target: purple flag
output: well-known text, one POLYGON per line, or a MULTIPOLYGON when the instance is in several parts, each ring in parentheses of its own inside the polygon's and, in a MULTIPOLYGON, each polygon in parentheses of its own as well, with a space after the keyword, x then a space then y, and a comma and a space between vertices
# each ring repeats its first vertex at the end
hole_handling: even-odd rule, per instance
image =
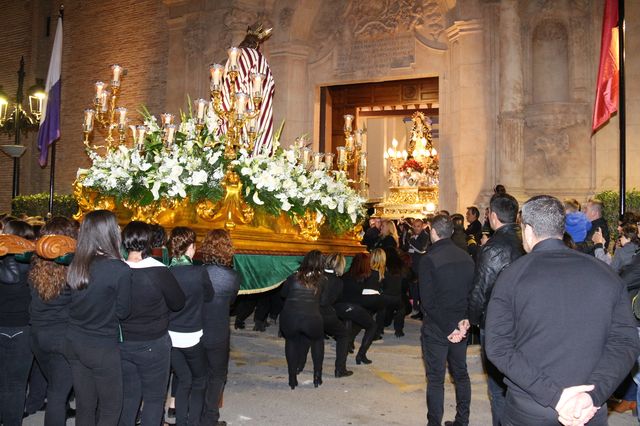
POLYGON ((61 76, 62 42, 63 35, 62 22, 62 17, 59 16, 56 31, 52 54, 49 67, 45 90, 47 96, 43 103, 43 110, 38 137, 38 147, 40 151, 39 162, 43 168, 47 163, 49 146, 60 138, 60 120, 61 98, 61 76))

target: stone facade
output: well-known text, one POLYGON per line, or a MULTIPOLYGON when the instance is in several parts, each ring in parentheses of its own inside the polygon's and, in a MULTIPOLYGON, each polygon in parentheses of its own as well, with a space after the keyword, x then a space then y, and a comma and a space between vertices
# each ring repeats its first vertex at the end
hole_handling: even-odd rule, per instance
MULTIPOLYGON (((193 98, 207 96, 207 64, 224 61, 226 48, 241 41, 247 26, 259 20, 274 28, 274 35, 262 47, 276 79, 274 111, 276 125, 287 119, 282 141, 286 144, 302 133, 312 134, 316 149, 319 144, 320 87, 340 84, 439 76, 439 150, 441 157, 441 208, 461 212, 467 204, 485 204, 493 186, 500 182, 521 199, 542 192, 583 200, 602 189, 618 189, 618 122, 616 116, 592 138, 590 127, 599 49, 602 8, 601 0, 400 0, 396 1, 346 0, 143 0, 114 0, 109 2, 70 0, 66 2, 63 72, 62 138, 58 144, 56 191, 69 193, 77 168, 88 165, 81 143, 80 122, 83 108, 90 106, 93 80, 108 78, 107 65, 118 62, 130 71, 123 82, 122 104, 133 110, 145 103, 153 113, 175 112, 184 107, 187 93, 193 98)), ((54 30, 57 3, 49 0, 27 0, 20 2, 1 0, 0 7, 6 12, 8 33, 0 50, 0 82, 8 93, 15 91, 15 73, 21 54, 27 62, 27 88, 36 76, 45 77, 54 30), (50 36, 46 37, 44 25, 48 16, 52 17, 50 36)), ((632 165, 639 149, 637 141, 640 131, 640 59, 627 54, 627 127, 628 187, 639 186, 640 170, 632 165)), ((31 134, 28 151, 22 159, 21 193, 47 191, 49 170, 39 170, 31 134)), ((640 2, 627 2, 627 51, 633 51, 640 41, 635 27, 640 26, 640 2)), ((0 212, 9 207, 12 172, 10 160, 3 156, 0 160, 0 212)), ((11 142, 4 135, 1 143, 11 142)))

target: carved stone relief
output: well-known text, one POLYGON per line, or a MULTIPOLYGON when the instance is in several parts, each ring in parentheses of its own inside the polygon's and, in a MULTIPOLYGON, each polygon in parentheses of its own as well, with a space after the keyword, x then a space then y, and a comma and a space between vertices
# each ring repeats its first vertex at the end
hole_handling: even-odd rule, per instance
POLYGON ((534 148, 542 157, 546 173, 552 176, 557 176, 565 165, 567 160, 567 154, 569 146, 569 134, 562 132, 561 133, 544 135, 538 136, 534 141, 534 148))

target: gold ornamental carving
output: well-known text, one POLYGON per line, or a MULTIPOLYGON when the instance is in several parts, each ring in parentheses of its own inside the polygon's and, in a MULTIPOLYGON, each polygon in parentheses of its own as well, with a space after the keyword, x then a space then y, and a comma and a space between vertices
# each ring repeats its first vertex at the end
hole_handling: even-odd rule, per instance
POLYGON ((73 185, 73 194, 78 203, 79 209, 77 213, 72 217, 77 220, 81 220, 86 213, 96 210, 105 210, 114 211, 116 206, 114 198, 109 196, 105 196, 95 191, 86 189, 82 184, 80 179, 76 179, 73 185))
POLYGON ((218 205, 210 202, 201 203, 196 207, 198 215, 201 219, 215 223, 220 223, 228 230, 232 230, 238 225, 250 224, 254 216, 254 211, 244 200, 241 195, 242 186, 238 174, 228 169, 222 184, 225 188, 225 194, 224 198, 220 203, 220 208, 214 212, 213 209, 218 205))
POLYGON ((35 244, 34 242, 15 235, 5 234, 0 234, 0 253, 5 253, 1 255, 12 254, 19 254, 27 252, 31 252, 35 250, 35 244))
POLYGON ((295 213, 294 212, 293 220, 298 226, 300 230, 300 234, 302 238, 308 241, 317 241, 320 235, 320 228, 325 220, 324 216, 318 219, 318 212, 308 210, 301 216, 295 213))

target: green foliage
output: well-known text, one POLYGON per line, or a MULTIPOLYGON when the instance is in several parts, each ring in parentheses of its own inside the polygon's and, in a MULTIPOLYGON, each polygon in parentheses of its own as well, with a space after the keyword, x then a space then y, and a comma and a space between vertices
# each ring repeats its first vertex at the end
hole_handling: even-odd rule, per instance
MULTIPOLYGON (((595 195, 596 198, 603 202, 604 208, 604 217, 608 224, 609 228, 612 233, 612 237, 617 234, 616 228, 617 230, 619 215, 619 193, 616 191, 612 191, 604 191, 595 195)), ((640 191, 634 189, 626 192, 625 201, 626 211, 632 211, 638 213, 640 212, 640 191)))
MULTIPOLYGON (((30 217, 35 216, 40 216, 44 217, 48 214, 49 196, 48 192, 29 195, 22 195, 15 197, 12 201, 12 215, 17 216, 24 214, 30 217)), ((78 211, 78 206, 75 198, 71 195, 62 195, 54 194, 53 210, 52 212, 53 216, 63 216, 69 218, 78 211)))

